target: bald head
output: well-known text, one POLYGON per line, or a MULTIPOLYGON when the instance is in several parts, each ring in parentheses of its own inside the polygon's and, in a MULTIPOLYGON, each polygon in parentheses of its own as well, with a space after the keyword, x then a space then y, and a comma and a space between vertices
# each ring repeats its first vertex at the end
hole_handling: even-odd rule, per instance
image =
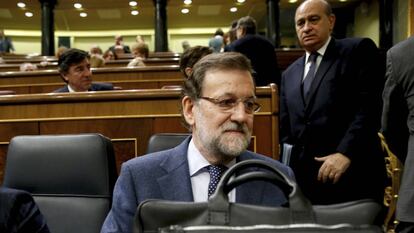
POLYGON ((325 0, 307 0, 303 2, 298 6, 298 7, 296 12, 302 8, 302 7, 306 7, 306 5, 311 4, 317 4, 324 9, 326 15, 328 16, 332 14, 332 8, 330 4, 325 0))

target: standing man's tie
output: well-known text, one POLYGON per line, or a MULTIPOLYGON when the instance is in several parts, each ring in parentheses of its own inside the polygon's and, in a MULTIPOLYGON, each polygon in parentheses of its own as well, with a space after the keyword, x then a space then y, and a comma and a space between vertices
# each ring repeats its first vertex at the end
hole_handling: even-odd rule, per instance
POLYGON ((216 189, 222 175, 227 168, 225 166, 219 165, 217 166, 213 165, 209 165, 207 168, 210 175, 210 180, 208 188, 208 197, 209 197, 213 194, 216 189))
POLYGON ((307 72, 306 76, 303 81, 303 94, 305 101, 307 98, 309 93, 310 87, 314 78, 316 72, 315 72, 317 64, 316 61, 319 54, 317 52, 313 52, 309 57, 309 60, 311 63, 308 73, 307 72))

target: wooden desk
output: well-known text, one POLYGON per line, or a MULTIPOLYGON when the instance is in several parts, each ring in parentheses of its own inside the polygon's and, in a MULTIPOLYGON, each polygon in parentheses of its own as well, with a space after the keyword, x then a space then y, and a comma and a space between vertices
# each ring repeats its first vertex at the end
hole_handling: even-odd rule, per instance
MULTIPOLYGON (((112 139, 114 145, 118 169, 121 163, 132 158, 146 153, 148 139, 152 134, 166 132, 188 132, 181 124, 179 111, 180 101, 180 91, 171 90, 152 89, 154 90, 138 90, 80 93, 65 93, 0 96, 0 182, 2 179, 8 144, 12 137, 19 135, 70 134, 85 133, 100 133, 112 139)), ((255 119, 253 137, 251 149, 274 158, 278 158, 278 112, 276 87, 257 87, 257 95, 262 106, 262 110, 256 114, 255 119)))
POLYGON ((302 49, 276 49, 275 52, 276 52, 276 56, 279 69, 282 71, 286 70, 289 65, 291 64, 300 57, 304 55, 305 53, 306 52, 302 49))
MULTIPOLYGON (((6 63, 8 64, 0 64, 0 72, 15 71, 20 71, 20 65, 24 63, 12 64, 6 63)), ((56 69, 57 71, 57 62, 48 62, 50 63, 46 66, 41 66, 39 62, 34 62, 36 63, 31 63, 35 65, 36 65, 38 70, 56 69)))
MULTIPOLYGON (((172 57, 174 58, 148 58, 142 61, 144 62, 146 66, 154 66, 173 65, 178 65, 180 59, 176 57, 172 57)), ((126 67, 128 64, 132 59, 120 59, 116 60, 112 60, 108 61, 105 63, 105 67, 126 67)))
MULTIPOLYGON (((93 75, 92 77, 95 82, 109 82, 124 89, 151 88, 160 88, 166 85, 179 85, 183 83, 183 78, 178 66, 179 65, 171 65, 169 66, 133 67, 133 68, 124 67, 102 68, 96 68, 92 69, 93 75)), ((19 94, 48 93, 56 89, 65 85, 57 70, 44 70, 42 71, 20 72, 21 71, 0 72, 0 90, 12 90, 19 94)))
MULTIPOLYGON (((174 65, 178 65, 179 63, 179 58, 173 57, 175 58, 149 58, 144 60, 145 65, 148 66, 155 66, 174 65)), ((6 63, 0 64, 0 72, 15 71, 20 71, 20 65, 24 63, 25 62, 29 62, 31 61, 29 60, 18 60, 23 62, 19 63, 6 63)), ((128 64, 132 59, 122 59, 120 60, 111 60, 106 62, 104 67, 126 67, 128 64)), ((40 62, 36 61, 37 62, 31 62, 33 64, 37 66, 38 70, 42 70, 51 69, 56 70, 58 69, 58 65, 57 61, 55 62, 49 62, 47 66, 42 66, 41 67, 40 62)))

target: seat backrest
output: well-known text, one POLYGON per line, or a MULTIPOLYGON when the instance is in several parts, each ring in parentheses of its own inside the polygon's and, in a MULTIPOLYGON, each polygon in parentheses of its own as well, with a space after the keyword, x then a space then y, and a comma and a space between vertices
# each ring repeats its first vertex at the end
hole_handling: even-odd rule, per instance
POLYGON ((395 228, 399 221, 396 218, 396 207, 403 169, 403 165, 396 155, 389 149, 386 139, 382 133, 378 133, 381 143, 382 148, 386 155, 385 160, 387 174, 390 180, 390 185, 385 188, 384 197, 384 204, 388 209, 384 220, 384 224, 383 228, 388 232, 395 232, 395 228))
POLYGON ((117 174, 116 171, 114 151, 110 140, 99 134, 79 134, 77 135, 52 135, 18 136, 12 139, 8 148, 4 180, 4 186, 28 191, 32 194, 41 211, 45 217, 50 230, 55 233, 64 233, 68 232, 87 233, 99 232, 102 224, 111 206, 112 193, 117 174))
POLYGON ((190 135, 189 134, 179 133, 158 133, 160 134, 155 134, 151 136, 149 140, 147 149, 147 153, 150 153, 164 150, 172 148, 180 144, 186 138, 190 135))

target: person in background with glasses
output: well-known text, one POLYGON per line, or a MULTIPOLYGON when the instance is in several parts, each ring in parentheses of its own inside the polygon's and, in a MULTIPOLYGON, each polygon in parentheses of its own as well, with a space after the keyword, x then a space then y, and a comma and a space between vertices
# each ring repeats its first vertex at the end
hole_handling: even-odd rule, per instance
MULTIPOLYGON (((255 159, 267 161, 293 179, 293 173, 291 169, 268 157, 247 150, 252 136, 254 113, 260 111, 260 105, 256 101, 255 89, 250 62, 245 56, 239 53, 231 52, 227 53, 216 53, 205 56, 196 63, 190 76, 186 79, 182 90, 181 111, 185 126, 191 131, 191 135, 175 148, 135 158, 124 163, 114 190, 112 208, 105 221, 101 232, 132 232, 133 219, 137 206, 146 199, 158 199, 193 202, 206 202, 213 192, 222 172, 235 163, 246 160, 255 159)), ((286 204, 287 200, 281 189, 272 184, 265 182, 256 181, 248 184, 239 186, 229 193, 229 201, 256 205, 279 206, 286 204)))

